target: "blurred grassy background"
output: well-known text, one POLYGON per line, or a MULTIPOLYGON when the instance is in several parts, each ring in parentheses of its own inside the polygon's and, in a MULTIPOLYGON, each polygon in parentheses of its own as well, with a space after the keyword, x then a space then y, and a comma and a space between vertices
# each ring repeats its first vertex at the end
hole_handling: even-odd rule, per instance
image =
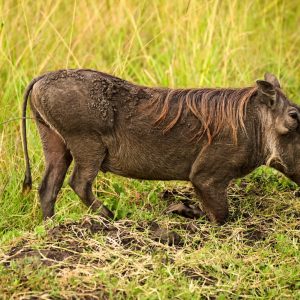
MULTIPOLYGON (((28 141, 35 189, 25 199, 19 195, 24 172, 24 163, 20 132, 20 123, 22 95, 26 86, 32 78, 44 72, 64 68, 94 68, 140 84, 172 87, 233 86, 237 87, 251 85, 267 71, 277 75, 290 98, 299 103, 300 81, 300 6, 298 1, 278 0, 262 1, 258 0, 240 1, 236 0, 184 1, 167 1, 125 0, 115 1, 79 0, 75 1, 51 0, 36 1, 22 0, 0 0, 0 185, 0 234, 3 242, 8 242, 41 224, 41 215, 36 191, 43 172, 43 158, 38 135, 33 120, 28 120, 28 141)), ((95 188, 97 194, 122 217, 129 216, 134 219, 150 219, 158 215, 162 207, 156 192, 177 183, 140 181, 99 174, 95 188), (149 212, 149 206, 154 210, 149 212)), ((65 184, 59 197, 56 220, 79 219, 86 211, 69 187, 65 184)), ((277 185, 278 181, 274 180, 269 183, 277 185)))

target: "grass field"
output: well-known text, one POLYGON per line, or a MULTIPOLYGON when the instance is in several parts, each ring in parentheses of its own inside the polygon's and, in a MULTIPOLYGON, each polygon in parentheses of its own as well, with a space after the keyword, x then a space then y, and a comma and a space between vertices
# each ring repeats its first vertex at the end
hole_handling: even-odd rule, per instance
POLYGON ((189 184, 184 182, 156 182, 132 180, 108 174, 99 174, 94 187, 97 194, 116 214, 117 219, 110 224, 89 213, 65 181, 57 203, 55 219, 42 223, 37 190, 43 171, 44 162, 38 135, 33 120, 28 120, 28 140, 34 183, 32 192, 24 198, 20 193, 25 168, 20 133, 20 123, 22 95, 26 86, 32 78, 46 71, 64 68, 92 68, 104 71, 134 82, 151 86, 188 87, 250 86, 267 71, 277 74, 288 96, 300 105, 300 6, 298 1, 223 0, 219 1, 136 1, 56 0, 52 1, 0 0, 0 245, 0 299, 278 299, 300 299, 300 199, 294 195, 296 186, 282 175, 263 166, 245 178, 233 182, 228 192, 230 204, 230 220, 223 226, 212 225, 206 219, 192 220, 163 213, 169 203, 187 197, 193 199, 189 184))

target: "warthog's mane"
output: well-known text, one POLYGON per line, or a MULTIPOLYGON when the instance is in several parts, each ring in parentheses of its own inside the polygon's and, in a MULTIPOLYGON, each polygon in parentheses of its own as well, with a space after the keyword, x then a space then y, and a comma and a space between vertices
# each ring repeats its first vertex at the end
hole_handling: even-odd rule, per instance
POLYGON ((209 143, 226 128, 230 128, 233 139, 236 143, 237 139, 238 128, 242 128, 246 132, 244 121, 247 104, 252 96, 257 92, 257 87, 247 87, 245 88, 212 88, 190 89, 165 89, 158 92, 159 96, 153 97, 147 105, 150 109, 150 113, 158 115, 155 120, 155 124, 159 124, 164 123, 164 132, 171 130, 178 122, 184 112, 190 112, 199 120, 201 125, 199 130, 196 134, 196 137, 200 138, 206 135, 209 143), (169 115, 171 108, 173 113, 175 108, 175 114, 169 115))

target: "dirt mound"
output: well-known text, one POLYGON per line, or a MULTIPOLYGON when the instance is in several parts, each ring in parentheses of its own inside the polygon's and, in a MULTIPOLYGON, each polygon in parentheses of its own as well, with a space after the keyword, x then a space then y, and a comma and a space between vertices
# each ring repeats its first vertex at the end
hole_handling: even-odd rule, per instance
POLYGON ((6 254, 6 266, 10 261, 28 258, 32 258, 46 265, 56 264, 58 262, 66 262, 73 263, 82 260, 81 254, 87 251, 98 251, 99 245, 93 238, 96 234, 105 238, 105 244, 108 246, 126 248, 124 249, 155 251, 153 250, 167 246, 181 247, 183 244, 181 236, 175 231, 167 228, 164 228, 154 221, 145 221, 137 223, 128 220, 111 222, 99 217, 89 216, 80 221, 64 224, 62 224, 48 230, 44 238, 43 245, 39 249, 32 248, 30 240, 22 240, 6 254))

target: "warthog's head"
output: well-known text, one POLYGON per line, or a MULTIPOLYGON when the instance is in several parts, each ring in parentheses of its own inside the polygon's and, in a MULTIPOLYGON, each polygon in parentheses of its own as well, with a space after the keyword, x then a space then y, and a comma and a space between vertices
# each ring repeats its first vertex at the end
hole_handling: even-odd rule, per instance
POLYGON ((300 185, 300 108, 289 100, 282 91, 278 79, 272 74, 265 74, 265 80, 257 80, 258 92, 258 97, 262 104, 261 106, 261 117, 263 132, 263 142, 265 157, 266 157, 265 164, 273 167, 280 171, 295 182, 300 185))

